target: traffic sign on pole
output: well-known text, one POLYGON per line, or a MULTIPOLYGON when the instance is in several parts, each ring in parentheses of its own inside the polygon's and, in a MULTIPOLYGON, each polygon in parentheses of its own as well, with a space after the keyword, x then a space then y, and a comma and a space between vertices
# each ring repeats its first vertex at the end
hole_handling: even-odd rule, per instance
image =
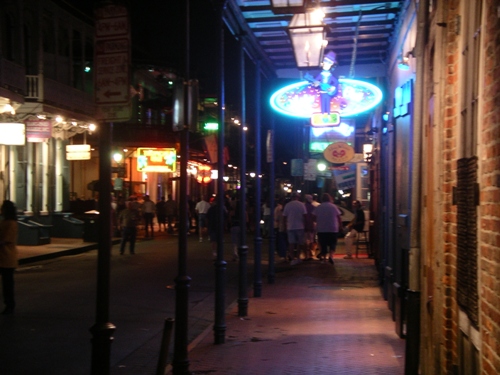
POLYGON ((95 43, 95 72, 94 76, 95 94, 95 102, 97 106, 97 118, 101 120, 117 122, 129 120, 131 115, 130 90, 130 30, 127 7, 118 5, 107 5, 96 10, 95 43))

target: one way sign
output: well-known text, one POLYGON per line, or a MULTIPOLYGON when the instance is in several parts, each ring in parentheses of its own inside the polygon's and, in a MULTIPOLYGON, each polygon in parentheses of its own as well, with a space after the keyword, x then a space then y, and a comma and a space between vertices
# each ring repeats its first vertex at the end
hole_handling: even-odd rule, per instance
POLYGON ((126 121, 130 119, 131 108, 130 101, 130 34, 127 8, 119 5, 108 5, 96 10, 96 38, 94 82, 95 86, 95 102, 97 106, 97 118, 106 121, 126 121))

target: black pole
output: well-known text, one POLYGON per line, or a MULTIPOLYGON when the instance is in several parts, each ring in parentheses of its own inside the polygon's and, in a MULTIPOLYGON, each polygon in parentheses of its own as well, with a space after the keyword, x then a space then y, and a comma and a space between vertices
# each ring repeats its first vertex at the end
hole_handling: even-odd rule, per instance
POLYGON ((217 191, 217 212, 219 223, 217 234, 217 258, 215 262, 215 312, 214 335, 214 344, 225 344, 225 334, 226 330, 225 315, 225 289, 226 263, 224 260, 224 245, 223 241, 224 233, 224 189, 223 185, 224 165, 224 128, 225 116, 224 111, 225 101, 224 78, 224 31, 223 14, 225 3, 220 7, 219 22, 219 31, 220 35, 219 48, 219 120, 217 162, 218 168, 217 191))
POLYGON ((239 46, 241 93, 241 117, 240 132, 241 136, 240 141, 240 181, 241 185, 240 190, 240 241, 238 250, 239 254, 239 284, 238 307, 238 316, 247 316, 248 306, 247 264, 248 248, 246 244, 246 233, 247 229, 246 222, 246 138, 246 118, 245 95, 245 74, 244 53, 242 36, 240 36, 239 46))
POLYGON ((271 236, 269 242, 269 255, 268 278, 268 284, 274 284, 275 280, 275 257, 274 257, 276 246, 276 234, 274 230, 274 223, 275 215, 274 217, 275 203, 275 173, 274 150, 274 143, 275 121, 273 116, 271 120, 270 141, 272 142, 267 146, 271 149, 269 151, 268 149, 269 157, 267 160, 269 164, 269 194, 271 202, 270 209, 271 207, 271 215, 270 220, 272 224, 273 222, 272 229, 270 234, 271 236))
MULTIPOLYGON (((174 352, 172 366, 172 374, 179 375, 189 374, 188 343, 188 304, 189 300, 188 295, 190 284, 190 278, 187 274, 187 236, 188 226, 187 195, 188 179, 187 172, 189 153, 189 146, 188 101, 184 100, 184 126, 180 133, 180 182, 179 217, 178 250, 178 275, 175 280, 176 284, 175 330, 174 339, 174 352)), ((189 29, 190 1, 186 0, 186 82, 189 83, 189 64, 190 50, 189 29)))
POLYGON ((256 65, 257 76, 256 77, 256 87, 255 91, 256 95, 255 102, 256 100, 255 147, 255 159, 256 177, 255 210, 255 214, 254 261, 254 297, 261 297, 262 293, 262 235, 260 227, 262 198, 261 189, 261 177, 262 173, 261 168, 261 134, 260 103, 261 86, 260 65, 260 60, 257 60, 256 65))
POLYGON ((105 375, 110 373, 110 358, 111 344, 113 340, 112 336, 116 327, 109 320, 110 275, 110 261, 112 244, 111 239, 111 153, 112 133, 113 123, 108 124, 104 123, 101 128, 99 134, 99 151, 100 155, 99 166, 99 184, 100 184, 98 205, 99 213, 99 225, 95 228, 99 230, 97 277, 96 316, 95 324, 89 329, 93 336, 91 340, 92 348, 92 352, 91 375, 105 375))

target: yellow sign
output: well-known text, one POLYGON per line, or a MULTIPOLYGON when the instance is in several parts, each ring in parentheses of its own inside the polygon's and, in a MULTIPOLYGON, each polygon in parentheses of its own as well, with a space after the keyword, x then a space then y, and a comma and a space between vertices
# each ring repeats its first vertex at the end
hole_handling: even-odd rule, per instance
POLYGON ((345 142, 336 142, 331 144, 324 150, 323 154, 326 160, 332 163, 337 164, 342 164, 348 162, 354 158, 355 152, 354 148, 345 142))
POLYGON ((175 148, 137 148, 137 170, 141 172, 176 172, 176 164, 177 160, 175 148))

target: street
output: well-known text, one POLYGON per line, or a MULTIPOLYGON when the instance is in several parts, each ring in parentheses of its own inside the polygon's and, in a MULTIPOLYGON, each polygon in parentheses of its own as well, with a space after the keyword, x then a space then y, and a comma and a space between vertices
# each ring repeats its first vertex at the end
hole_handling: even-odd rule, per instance
MULTIPOLYGON (((78 255, 59 258, 20 267, 15 274, 16 290, 16 311, 14 315, 0 317, 0 375, 11 375, 35 373, 57 375, 67 375, 90 374, 92 334, 88 330, 95 324, 97 250, 78 255)), ((155 372, 159 353, 164 320, 168 318, 175 318, 175 278, 177 274, 177 258, 178 238, 162 234, 153 240, 137 242, 135 255, 126 254, 119 256, 118 245, 113 246, 111 262, 110 321, 116 328, 111 348, 111 374, 150 374, 155 372)), ((209 241, 200 243, 197 236, 191 235, 188 239, 188 274, 191 278, 189 293, 189 320, 188 343, 213 324, 214 308, 215 269, 209 241)), ((238 263, 231 261, 230 242, 225 240, 225 257, 227 261, 225 306, 236 300, 238 291, 238 263)), ((174 349, 171 342, 170 353, 174 349)), ((249 255, 249 263, 253 260, 249 255)))

